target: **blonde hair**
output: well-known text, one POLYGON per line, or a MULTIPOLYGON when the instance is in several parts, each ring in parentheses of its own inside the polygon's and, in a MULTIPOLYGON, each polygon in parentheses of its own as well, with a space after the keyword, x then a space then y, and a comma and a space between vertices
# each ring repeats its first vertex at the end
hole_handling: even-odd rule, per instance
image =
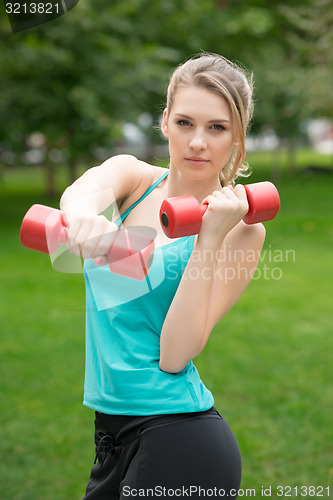
POLYGON ((171 76, 167 91, 167 99, 166 108, 168 117, 173 104, 175 93, 180 86, 195 86, 204 88, 226 99, 230 109, 234 133, 238 143, 238 147, 233 147, 230 159, 226 165, 220 170, 220 180, 222 187, 229 183, 234 184, 234 180, 239 176, 246 177, 250 175, 251 171, 248 165, 244 163, 245 157, 245 145, 246 133, 253 114, 253 82, 252 75, 247 77, 246 72, 241 67, 222 56, 217 54, 207 53, 202 53, 193 57, 177 67, 171 76))

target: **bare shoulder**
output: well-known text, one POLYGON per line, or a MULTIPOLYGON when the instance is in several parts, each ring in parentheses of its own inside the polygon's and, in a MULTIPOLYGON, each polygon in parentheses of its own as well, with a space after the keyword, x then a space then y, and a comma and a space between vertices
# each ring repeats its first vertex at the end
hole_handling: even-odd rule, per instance
POLYGON ((98 166, 90 169, 92 177, 96 178, 101 186, 112 186, 115 194, 115 198, 121 203, 125 200, 141 196, 159 176, 159 168, 140 160, 133 155, 121 154, 108 159, 98 166))
POLYGON ((152 182, 156 174, 155 167, 145 162, 140 160, 132 155, 124 154, 114 156, 108 159, 97 168, 108 170, 111 173, 116 173, 118 178, 123 178, 125 177, 132 180, 134 184, 146 183, 152 182))

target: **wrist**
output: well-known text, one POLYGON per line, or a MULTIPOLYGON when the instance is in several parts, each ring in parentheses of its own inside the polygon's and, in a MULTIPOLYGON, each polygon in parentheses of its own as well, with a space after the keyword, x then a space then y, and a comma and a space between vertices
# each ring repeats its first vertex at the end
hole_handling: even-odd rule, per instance
POLYGON ((218 252, 221 248, 223 243, 226 236, 227 235, 210 235, 212 236, 204 235, 200 235, 200 233, 199 232, 197 239, 196 245, 195 245, 197 250, 209 251, 218 252))
POLYGON ((60 202, 60 210, 64 212, 70 219, 70 217, 83 216, 95 216, 99 215, 97 210, 96 207, 87 203, 83 203, 71 202, 64 203, 60 202))
POLYGON ((91 196, 78 197, 73 195, 69 187, 63 194, 60 200, 60 209, 64 212, 69 216, 86 215, 98 215, 99 213, 97 203, 95 198, 91 196))

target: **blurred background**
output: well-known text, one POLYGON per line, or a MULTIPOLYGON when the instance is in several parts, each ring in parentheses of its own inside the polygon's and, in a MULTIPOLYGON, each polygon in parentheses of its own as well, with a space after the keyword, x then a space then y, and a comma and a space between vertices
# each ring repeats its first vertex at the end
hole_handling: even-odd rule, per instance
POLYGON ((277 498, 277 486, 290 487, 292 496, 313 497, 314 492, 333 499, 332 360, 332 256, 333 227, 332 214, 333 133, 333 6, 329 0, 233 0, 165 0, 159 3, 146 0, 81 0, 70 12, 47 23, 13 33, 3 7, 0 11, 0 125, 1 293, 0 303, 1 323, 0 362, 1 397, 0 428, 0 499, 5 500, 72 500, 82 498, 94 457, 92 412, 81 406, 84 374, 84 288, 81 274, 61 274, 54 271, 48 257, 20 247, 19 230, 23 215, 34 202, 58 207, 62 191, 87 169, 118 153, 129 153, 156 165, 167 166, 168 145, 158 130, 169 76, 176 65, 200 51, 217 52, 239 63, 255 76, 255 113, 247 141, 247 159, 254 173, 248 182, 272 180, 281 192, 281 211, 275 220, 266 224, 267 237, 256 277, 235 308, 217 325, 203 353, 195 361, 202 378, 215 395, 215 405, 230 424, 240 444, 243 460, 243 490, 254 488, 260 497, 261 487, 272 488, 271 496, 277 498))

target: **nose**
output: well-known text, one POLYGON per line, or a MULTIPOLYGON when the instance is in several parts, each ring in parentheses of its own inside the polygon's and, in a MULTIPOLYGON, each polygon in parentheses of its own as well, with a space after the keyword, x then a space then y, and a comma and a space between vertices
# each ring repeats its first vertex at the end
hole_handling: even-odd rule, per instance
POLYGON ((191 149, 196 150, 194 151, 206 150, 207 148, 207 143, 204 134, 204 132, 200 130, 196 130, 191 138, 189 145, 191 149))

